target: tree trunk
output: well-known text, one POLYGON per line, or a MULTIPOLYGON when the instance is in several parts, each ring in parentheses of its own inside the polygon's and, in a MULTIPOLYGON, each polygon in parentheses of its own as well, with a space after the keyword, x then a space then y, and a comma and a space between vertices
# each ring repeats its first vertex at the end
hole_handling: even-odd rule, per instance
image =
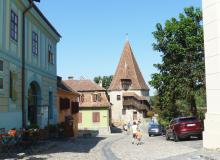
POLYGON ((171 103, 172 107, 173 117, 177 117, 177 109, 176 102, 176 98, 175 94, 173 94, 171 102, 172 104, 171 103))
POLYGON ((191 112, 193 116, 197 116, 197 109, 195 97, 194 95, 191 95, 190 100, 191 108, 191 112))

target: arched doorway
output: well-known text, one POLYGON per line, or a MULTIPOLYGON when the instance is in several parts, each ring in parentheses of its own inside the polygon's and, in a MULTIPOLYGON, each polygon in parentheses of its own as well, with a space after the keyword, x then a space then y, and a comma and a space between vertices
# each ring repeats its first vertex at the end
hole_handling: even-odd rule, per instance
POLYGON ((37 119, 38 111, 38 107, 40 104, 40 88, 37 82, 34 81, 30 83, 28 90, 28 121, 30 126, 37 125, 38 123, 38 117, 37 119))

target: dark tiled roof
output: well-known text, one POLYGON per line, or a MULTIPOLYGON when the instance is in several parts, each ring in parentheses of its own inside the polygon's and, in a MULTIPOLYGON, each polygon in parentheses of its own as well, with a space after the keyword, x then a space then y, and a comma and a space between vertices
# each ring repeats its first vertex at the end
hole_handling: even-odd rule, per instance
POLYGON ((131 48, 129 42, 127 41, 126 43, 123 51, 117 68, 109 89, 110 91, 113 90, 120 90, 122 89, 121 84, 121 79, 130 79, 132 83, 130 89, 139 90, 149 90, 149 89, 144 79, 137 63, 131 48))

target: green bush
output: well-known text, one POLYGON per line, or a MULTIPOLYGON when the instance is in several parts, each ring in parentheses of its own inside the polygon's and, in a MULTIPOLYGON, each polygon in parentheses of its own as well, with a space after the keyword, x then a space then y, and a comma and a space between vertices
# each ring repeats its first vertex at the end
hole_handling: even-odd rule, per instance
POLYGON ((147 113, 147 117, 153 117, 154 116, 154 112, 152 111, 148 111, 147 113))

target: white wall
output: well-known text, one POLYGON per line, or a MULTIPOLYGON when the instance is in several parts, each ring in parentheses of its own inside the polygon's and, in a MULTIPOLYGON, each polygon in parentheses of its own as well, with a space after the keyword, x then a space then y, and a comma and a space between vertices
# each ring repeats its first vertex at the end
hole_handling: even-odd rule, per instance
POLYGON ((205 130, 203 135, 204 139, 203 144, 205 148, 213 149, 220 148, 220 143, 219 139, 220 133, 220 108, 219 104, 220 92, 220 40, 220 0, 203 0, 203 14, 204 34, 205 52, 206 74, 206 84, 207 106, 207 110, 205 122, 205 130))
POLYGON ((113 91, 109 92, 110 100, 111 104, 112 102, 111 112, 112 116, 111 116, 113 124, 115 122, 125 123, 132 122, 133 120, 133 112, 137 111, 138 115, 137 114, 138 119, 142 119, 143 115, 143 114, 134 109, 126 109, 126 115, 122 115, 123 103, 123 92, 133 92, 140 96, 144 96, 146 94, 142 92, 144 91, 136 90, 132 90, 128 91, 113 91), (121 99, 119 100, 117 100, 117 95, 120 95, 121 97, 121 99))
POLYGON ((111 114, 112 122, 119 120, 122 120, 122 113, 123 103, 122 105, 123 101, 122 92, 120 91, 112 91, 109 93, 110 99, 111 104, 112 102, 111 110, 111 114), (120 95, 121 99, 119 100, 117 100, 117 95, 120 95))

